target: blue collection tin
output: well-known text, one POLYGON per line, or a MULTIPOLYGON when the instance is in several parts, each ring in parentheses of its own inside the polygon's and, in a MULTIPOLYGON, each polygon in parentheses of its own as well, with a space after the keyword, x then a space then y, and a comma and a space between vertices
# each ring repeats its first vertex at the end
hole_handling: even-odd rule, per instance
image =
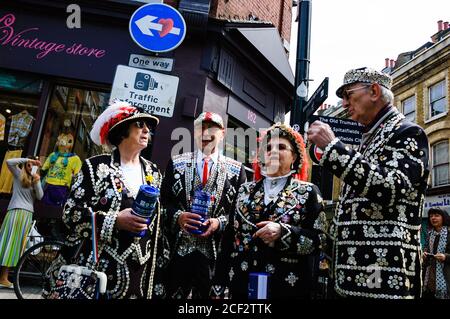
MULTIPOLYGON (((200 221, 200 222, 204 223, 208 218, 208 212, 210 201, 211 195, 207 192, 201 190, 197 190, 194 192, 194 196, 192 205, 191 212, 197 214, 201 216, 200 221)), ((190 233, 197 234, 201 234, 205 232, 207 227, 201 226, 196 230, 190 230, 190 233)))
MULTIPOLYGON (((160 195, 160 190, 154 186, 146 185, 141 185, 138 193, 133 203, 132 209, 132 213, 137 216, 147 219, 147 224, 149 224, 152 216, 153 216, 158 199, 160 195)), ((137 237, 143 237, 146 233, 146 229, 138 233, 131 233, 137 237)))

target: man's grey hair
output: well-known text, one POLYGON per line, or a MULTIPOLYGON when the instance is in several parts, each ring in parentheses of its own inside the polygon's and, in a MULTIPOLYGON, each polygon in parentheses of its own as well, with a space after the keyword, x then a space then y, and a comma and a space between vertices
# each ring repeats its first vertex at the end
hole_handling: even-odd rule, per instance
POLYGON ((392 104, 394 99, 394 95, 392 91, 380 85, 381 89, 382 96, 381 97, 382 101, 386 104, 392 104))

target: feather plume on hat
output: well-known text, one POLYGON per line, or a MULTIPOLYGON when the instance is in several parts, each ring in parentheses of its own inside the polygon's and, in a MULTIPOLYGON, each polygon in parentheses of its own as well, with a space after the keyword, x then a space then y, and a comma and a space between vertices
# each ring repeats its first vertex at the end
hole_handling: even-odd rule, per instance
POLYGON ((91 131, 90 136, 93 142, 99 146, 104 145, 109 145, 108 137, 108 133, 115 127, 119 124, 125 121, 141 118, 151 119, 153 125, 156 126, 159 122, 158 118, 149 114, 141 112, 139 109, 133 106, 126 102, 118 100, 115 100, 112 104, 107 107, 98 117, 94 123, 91 131))

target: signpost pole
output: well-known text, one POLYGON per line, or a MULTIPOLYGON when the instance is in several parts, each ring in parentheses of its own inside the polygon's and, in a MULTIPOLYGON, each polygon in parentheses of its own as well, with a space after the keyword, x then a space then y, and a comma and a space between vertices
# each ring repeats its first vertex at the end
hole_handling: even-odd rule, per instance
POLYGON ((311 11, 311 0, 302 0, 298 6, 299 14, 298 29, 297 52, 295 77, 294 98, 294 103, 291 109, 290 123, 291 125, 298 124, 301 135, 304 133, 304 127, 303 108, 307 101, 307 91, 309 79, 310 48, 311 11))

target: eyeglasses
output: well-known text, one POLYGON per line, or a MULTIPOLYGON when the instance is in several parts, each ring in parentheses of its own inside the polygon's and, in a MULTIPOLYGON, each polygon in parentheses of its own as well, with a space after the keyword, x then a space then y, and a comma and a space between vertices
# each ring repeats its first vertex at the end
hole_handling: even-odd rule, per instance
POLYGON ((276 145, 268 144, 266 148, 266 151, 269 152, 273 151, 275 148, 280 151, 292 151, 294 150, 287 145, 285 144, 280 144, 276 145))
POLYGON ((347 89, 347 90, 345 89, 343 90, 342 95, 343 98, 348 100, 352 93, 350 92, 352 92, 369 87, 371 85, 365 85, 351 89, 347 89))
POLYGON ((134 124, 137 128, 142 129, 144 128, 144 124, 149 130, 150 126, 149 123, 145 121, 139 120, 141 121, 138 121, 134 122, 134 124))

